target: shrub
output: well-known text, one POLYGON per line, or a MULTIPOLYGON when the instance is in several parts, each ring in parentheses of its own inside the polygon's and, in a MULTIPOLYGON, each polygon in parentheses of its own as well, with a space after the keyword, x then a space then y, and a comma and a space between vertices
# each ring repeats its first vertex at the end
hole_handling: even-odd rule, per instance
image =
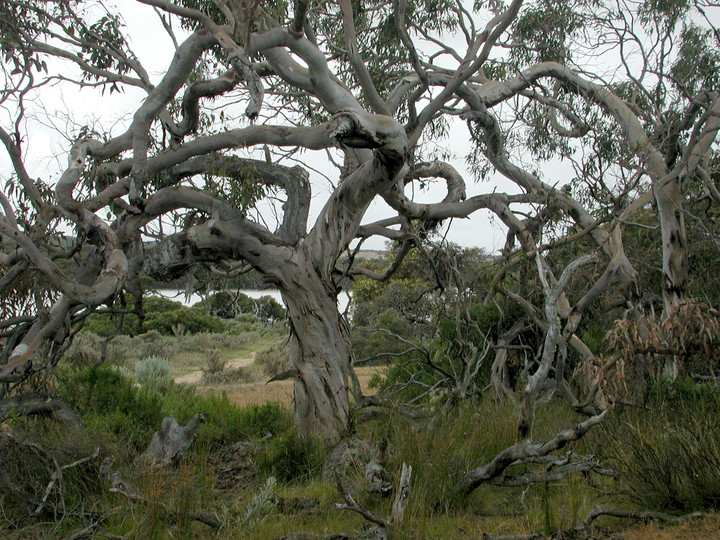
POLYGON ((117 369, 107 366, 87 368, 60 380, 59 393, 77 406, 82 416, 83 423, 92 431, 108 433, 116 437, 132 450, 140 450, 148 444, 150 438, 161 422, 161 397, 155 393, 134 387, 132 380, 126 377, 117 369))
MULTIPOLYGON (((109 363, 120 365, 126 365, 128 359, 132 357, 133 353, 136 349, 133 338, 126 335, 118 335, 112 339, 108 345, 107 352, 107 358, 109 363)), ((81 334, 86 333, 86 332, 81 332, 81 334)), ((87 332, 89 334, 92 335, 91 333, 87 332)))
POLYGON ((72 343, 63 356, 62 361, 72 365, 72 366, 80 369, 99 364, 101 357, 100 352, 102 349, 104 339, 95 334, 87 332, 79 332, 73 339, 72 343))
MULTIPOLYGON (((363 360, 374 357, 380 353, 389 355, 379 357, 375 362, 384 363, 397 359, 398 356, 410 347, 403 339, 411 341, 415 340, 414 330, 410 322, 399 314, 395 308, 388 308, 379 313, 370 327, 366 328, 357 328, 353 329, 352 342, 353 354, 356 359, 363 360)), ((399 360, 408 360, 417 357, 412 353, 399 356, 399 360)))
POLYGON ((243 520, 243 523, 253 523, 264 518, 274 507, 276 503, 273 491, 276 484, 276 478, 272 476, 267 478, 265 483, 260 490, 250 501, 247 506, 243 520))
POLYGON ((117 369, 105 366, 83 370, 62 378, 59 387, 59 394, 75 404, 81 415, 84 424, 101 438, 113 437, 123 449, 131 454, 145 450, 154 432, 159 428, 164 417, 172 416, 183 426, 198 412, 205 412, 208 418, 198 433, 197 448, 216 448, 228 442, 250 439, 259 439, 287 432, 293 425, 290 413, 277 404, 271 403, 244 408, 240 408, 229 400, 226 395, 199 395, 191 388, 172 385, 161 388, 155 385, 137 387, 117 369))
POLYGON ((248 383, 256 382, 260 377, 258 371, 249 366, 245 367, 241 367, 214 372, 204 371, 202 378, 202 382, 205 384, 225 384, 248 383))
POLYGON ((165 335, 175 335, 178 329, 182 329, 182 333, 196 334, 201 332, 218 333, 223 332, 226 327, 222 319, 204 314, 200 309, 186 308, 181 305, 177 309, 164 311, 146 311, 144 326, 147 331, 153 330, 165 335))
POLYGON ((301 437, 295 429, 272 439, 267 449, 258 457, 258 465, 260 469, 284 482, 290 482, 298 480, 306 480, 310 477, 320 472, 325 458, 325 451, 321 442, 311 437, 301 437))
POLYGON ((258 317, 265 323, 272 323, 283 320, 286 316, 286 309, 271 296, 265 295, 255 300, 256 307, 255 312, 258 317))
POLYGON ((272 377, 290 369, 289 353, 286 340, 280 340, 272 343, 258 350, 255 357, 257 363, 261 364, 266 374, 272 377))
POLYGON ((193 306, 201 306, 208 314, 225 319, 232 319, 245 310, 243 309, 247 304, 250 299, 244 293, 232 293, 228 291, 220 291, 211 295, 193 306))
POLYGON ((267 403, 263 405, 241 408, 231 402, 226 394, 214 395, 199 395, 191 388, 181 388, 174 386, 171 392, 167 392, 163 397, 162 407, 162 416, 173 416, 181 424, 188 422, 198 410, 204 412, 208 418, 198 434, 197 447, 216 448, 240 440, 259 439, 284 433, 291 428, 293 423, 290 413, 275 403, 267 403))
POLYGON ((214 374, 219 373, 225 370, 227 363, 226 361, 220 359, 220 350, 216 348, 212 348, 207 351, 207 363, 203 370, 204 376, 208 374, 214 374))
POLYGON ((160 386, 165 385, 170 382, 170 367, 168 361, 164 358, 156 356, 149 356, 139 361, 135 365, 135 380, 142 385, 155 385, 160 386))
MULTIPOLYGON (((143 324, 145 331, 155 331, 163 335, 173 335, 179 332, 183 333, 194 334, 202 332, 219 333, 225 331, 226 326, 221 318, 206 314, 204 308, 200 306, 189 308, 178 302, 160 297, 150 296, 143 300, 144 319, 143 324)), ((92 314, 85 320, 84 329, 102 336, 109 336, 117 333, 129 335, 135 335, 138 330, 138 318, 133 312, 124 315, 121 321, 112 318, 116 316, 108 314, 92 314)))
POLYGON ((225 319, 232 319, 245 315, 253 315, 264 323, 272 323, 285 318, 285 309, 271 296, 267 295, 254 299, 241 292, 220 291, 195 305, 211 315, 225 319))
POLYGON ((255 315, 251 313, 244 313, 239 315, 234 319, 225 320, 227 331, 229 333, 242 335, 243 334, 253 334, 256 336, 266 331, 266 327, 262 325, 260 319, 255 315))

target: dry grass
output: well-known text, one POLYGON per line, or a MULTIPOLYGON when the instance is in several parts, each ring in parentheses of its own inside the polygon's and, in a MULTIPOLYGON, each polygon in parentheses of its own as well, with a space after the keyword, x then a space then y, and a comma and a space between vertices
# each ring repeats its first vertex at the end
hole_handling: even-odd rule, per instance
MULTIPOLYGON (((293 402, 293 381, 289 380, 274 381, 268 384, 264 381, 240 384, 218 384, 198 386, 197 390, 201 393, 226 393, 231 402, 243 407, 271 402, 277 402, 284 406, 291 407, 293 402)), ((373 375, 384 372, 385 366, 369 366, 356 368, 357 375, 364 394, 373 395, 376 390, 369 388, 369 383, 373 375)))
POLYGON ((717 540, 720 536, 720 515, 716 514, 712 514, 704 518, 690 521, 680 524, 668 526, 657 523, 639 524, 633 525, 622 531, 622 538, 629 540, 717 540))

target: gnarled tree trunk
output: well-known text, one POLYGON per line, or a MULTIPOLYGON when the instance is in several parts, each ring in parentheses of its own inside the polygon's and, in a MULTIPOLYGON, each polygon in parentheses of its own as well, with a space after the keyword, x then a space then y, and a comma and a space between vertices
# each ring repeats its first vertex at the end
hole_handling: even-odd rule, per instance
POLYGON ((320 437, 334 442, 347 433, 349 426, 348 379, 350 368, 350 344, 349 333, 337 307, 337 295, 329 291, 315 273, 299 267, 297 275, 298 280, 294 289, 282 292, 287 307, 291 331, 290 341, 292 366, 295 371, 295 422, 301 433, 320 437))

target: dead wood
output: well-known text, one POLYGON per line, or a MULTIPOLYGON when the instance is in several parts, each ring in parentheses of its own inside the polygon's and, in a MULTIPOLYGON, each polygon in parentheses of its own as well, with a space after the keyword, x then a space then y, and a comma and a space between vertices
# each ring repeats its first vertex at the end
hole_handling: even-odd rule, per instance
POLYGON ((336 503, 336 508, 343 510, 347 510, 355 512, 359 514, 364 518, 369 521, 384 528, 388 527, 389 524, 387 520, 381 516, 376 515, 357 503, 346 489, 339 475, 336 478, 336 485, 345 503, 336 503))
POLYGON ((69 403, 58 396, 44 396, 33 393, 28 393, 4 399, 0 403, 0 423, 12 418, 20 416, 29 416, 33 415, 49 417, 61 423, 73 428, 81 428, 82 424, 78 415, 69 403))
POLYGON ((255 460, 256 455, 261 448, 256 443, 248 441, 239 441, 214 454, 210 458, 215 474, 216 479, 214 489, 227 490, 245 486, 257 476, 258 472, 258 467, 255 460))
POLYGON ((392 482, 389 474, 385 468, 381 464, 384 459, 384 455, 387 448, 388 443, 387 439, 383 438, 378 447, 376 454, 373 459, 368 462, 365 466, 365 477, 369 485, 367 489, 368 493, 377 493, 382 497, 386 497, 390 496, 393 490, 392 482))
POLYGON ((483 534, 483 540, 540 540, 547 537, 540 534, 516 535, 507 535, 495 536, 487 534, 483 534))
POLYGON ((329 540, 361 540, 361 537, 350 535, 343 533, 317 534, 302 532, 293 532, 285 535, 277 540, 314 540, 318 539, 329 540))
POLYGON ((389 522, 392 525, 400 524, 404 517, 405 507, 410 495, 410 482, 412 474, 412 467, 403 463, 402 468, 401 475, 389 522))
POLYGON ((166 417, 163 421, 160 429, 154 434, 148 447, 138 458, 138 462, 143 466, 156 469, 177 463, 194 442, 197 429, 205 421, 205 414, 197 413, 186 426, 180 426, 174 418, 166 417))
MULTIPOLYGON (((133 484, 125 480, 119 472, 113 469, 114 460, 113 456, 105 459, 101 465, 100 470, 101 477, 110 484, 109 491, 120 495, 133 502, 137 502, 145 504, 157 504, 170 516, 173 518, 181 517, 184 512, 166 505, 159 501, 152 501, 141 495, 139 489, 133 484)), ((191 511, 186 514, 191 519, 197 521, 216 529, 221 527, 221 523, 217 517, 209 512, 201 511, 191 511)))
POLYGON ((521 475, 511 476, 504 476, 492 480, 491 484, 503 487, 515 487, 544 482, 555 482, 571 474, 592 472, 606 476, 615 476, 615 471, 601 467, 596 457, 592 455, 579 455, 569 451, 566 457, 556 456, 541 456, 552 459, 541 460, 540 458, 519 460, 512 464, 539 462, 545 461, 547 465, 546 470, 531 471, 521 475))
POLYGON ((286 512, 300 512, 313 510, 319 507, 320 503, 319 499, 307 497, 281 497, 273 496, 272 501, 279 512, 283 513, 286 512))
POLYGON ((679 523, 705 517, 709 515, 701 512, 695 512, 679 516, 662 512, 647 510, 628 510, 612 508, 605 505, 597 505, 591 509, 585 520, 581 529, 585 529, 589 527, 593 521, 600 517, 605 515, 614 517, 634 519, 644 521, 662 521, 670 523, 679 523))
POLYGON ((547 456, 571 442, 579 439, 592 427, 602 421, 607 411, 606 411, 579 424, 573 428, 561 431, 543 443, 532 443, 527 440, 521 441, 499 452, 494 459, 483 466, 470 471, 456 484, 456 490, 459 495, 466 496, 483 483, 491 481, 503 474, 505 470, 519 460, 547 456))
POLYGON ((404 515, 405 506, 410 494, 410 483, 412 472, 412 467, 403 463, 402 467, 401 476, 391 514, 388 519, 373 513, 357 503, 345 488, 339 475, 336 479, 338 489, 345 502, 344 504, 337 503, 336 508, 355 512, 361 515, 368 521, 374 524, 361 538, 365 539, 380 540, 387 540, 387 529, 399 524, 402 520, 404 515))

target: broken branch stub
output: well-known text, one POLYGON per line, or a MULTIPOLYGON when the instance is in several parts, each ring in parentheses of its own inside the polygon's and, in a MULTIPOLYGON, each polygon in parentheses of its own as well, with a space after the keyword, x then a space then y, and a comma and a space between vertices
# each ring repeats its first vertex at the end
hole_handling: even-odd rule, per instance
POLYGON ((143 466, 156 469, 177 463, 194 442, 197 429, 205 420, 207 416, 203 413, 198 413, 184 426, 180 426, 173 417, 166 417, 163 421, 160 429, 154 434, 148 447, 138 458, 139 463, 143 466))

